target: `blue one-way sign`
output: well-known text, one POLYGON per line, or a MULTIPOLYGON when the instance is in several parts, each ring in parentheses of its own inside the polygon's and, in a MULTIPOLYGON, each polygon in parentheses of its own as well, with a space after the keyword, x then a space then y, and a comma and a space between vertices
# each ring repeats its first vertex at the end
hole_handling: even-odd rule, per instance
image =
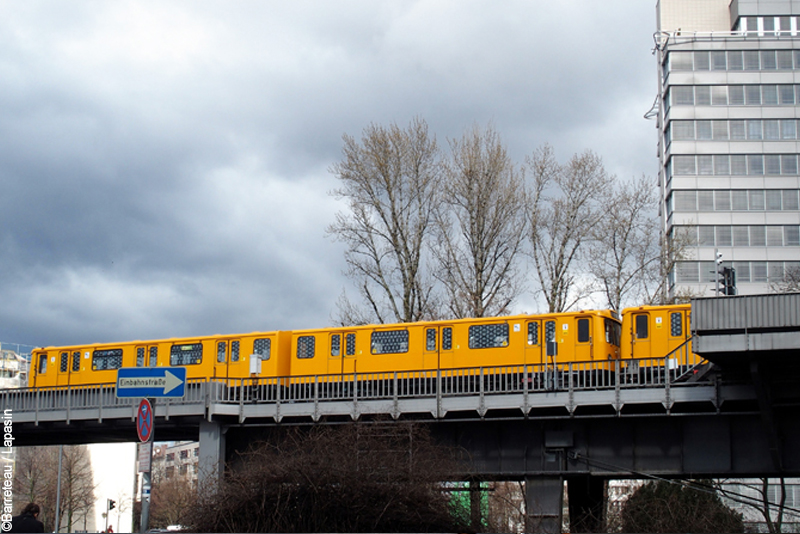
POLYGON ((116 397, 152 397, 156 398, 171 397, 183 397, 185 393, 186 373, 186 368, 180 367, 160 367, 156 368, 118 368, 116 393, 116 397))

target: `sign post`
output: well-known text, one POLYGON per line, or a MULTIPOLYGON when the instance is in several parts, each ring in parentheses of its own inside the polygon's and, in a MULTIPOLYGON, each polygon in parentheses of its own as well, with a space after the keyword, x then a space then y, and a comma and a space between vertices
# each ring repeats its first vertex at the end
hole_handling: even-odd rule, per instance
POLYGON ((146 532, 149 527, 149 515, 151 484, 151 468, 155 415, 153 406, 156 398, 184 397, 186 382, 186 369, 182 367, 158 367, 154 368, 119 368, 117 373, 116 398, 142 397, 136 416, 136 428, 139 441, 139 472, 142 472, 142 504, 140 532, 146 532))
POLYGON ((139 448, 144 449, 144 453, 139 456, 147 455, 146 467, 140 464, 140 469, 143 473, 142 488, 142 496, 141 521, 140 532, 144 533, 149 529, 149 514, 151 482, 151 467, 154 427, 154 419, 155 415, 151 403, 147 398, 143 398, 140 403, 136 418, 136 422, 137 434, 140 440, 139 448))

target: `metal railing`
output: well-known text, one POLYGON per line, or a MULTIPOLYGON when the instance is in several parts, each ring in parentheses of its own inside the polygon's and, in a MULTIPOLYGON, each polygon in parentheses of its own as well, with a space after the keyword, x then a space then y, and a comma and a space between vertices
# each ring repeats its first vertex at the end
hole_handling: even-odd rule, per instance
MULTIPOLYGON (((702 363, 695 363, 687 346, 682 346, 665 357, 630 360, 557 363, 419 371, 407 371, 265 378, 230 379, 223 381, 208 379, 187 381, 186 394, 183 398, 158 400, 159 405, 195 407, 198 414, 211 417, 211 406, 307 404, 313 406, 321 403, 344 402, 353 403, 376 400, 437 399, 479 397, 522 394, 526 398, 540 394, 562 392, 600 391, 608 391, 609 404, 624 390, 663 388, 669 396, 669 388, 708 385, 707 381, 689 381, 702 363)), ((114 410, 127 409, 132 413, 139 399, 115 397, 115 384, 48 387, 0 390, 0 400, 4 409, 11 408, 15 414, 35 412, 37 422, 40 414, 65 410, 67 423, 79 410, 99 410, 100 418, 114 410)))

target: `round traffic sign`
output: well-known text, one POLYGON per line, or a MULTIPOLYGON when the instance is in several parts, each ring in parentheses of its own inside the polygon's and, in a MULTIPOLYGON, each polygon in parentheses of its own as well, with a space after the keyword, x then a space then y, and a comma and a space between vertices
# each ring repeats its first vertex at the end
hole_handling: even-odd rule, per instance
POLYGON ((153 437, 154 416, 151 404, 148 399, 145 398, 140 402, 136 419, 137 434, 141 442, 147 442, 153 437))

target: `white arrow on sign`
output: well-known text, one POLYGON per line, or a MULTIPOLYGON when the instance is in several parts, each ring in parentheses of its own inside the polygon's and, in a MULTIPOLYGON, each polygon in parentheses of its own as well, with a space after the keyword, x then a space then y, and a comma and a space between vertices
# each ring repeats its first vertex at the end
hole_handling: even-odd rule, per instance
POLYGON ((163 388, 163 394, 165 395, 183 384, 183 380, 166 369, 164 377, 137 377, 119 378, 118 385, 118 389, 145 388, 163 388))

